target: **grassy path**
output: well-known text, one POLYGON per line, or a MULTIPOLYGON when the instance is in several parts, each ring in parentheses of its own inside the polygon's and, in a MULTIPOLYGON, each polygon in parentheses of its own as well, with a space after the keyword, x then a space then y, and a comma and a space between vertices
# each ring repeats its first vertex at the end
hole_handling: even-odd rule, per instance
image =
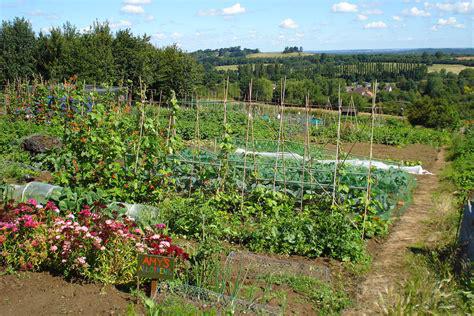
POLYGON ((396 288, 407 276, 407 270, 405 264, 405 259, 411 245, 425 241, 426 237, 426 223, 432 215, 433 201, 433 194, 436 190, 439 184, 439 174, 443 167, 445 162, 444 157, 444 149, 438 153, 438 158, 433 165, 431 171, 434 175, 417 176, 417 188, 414 194, 413 202, 397 223, 392 227, 390 235, 374 258, 371 269, 368 273, 366 278, 360 287, 354 308, 345 312, 344 315, 373 315, 382 313, 378 306, 381 295, 396 288))

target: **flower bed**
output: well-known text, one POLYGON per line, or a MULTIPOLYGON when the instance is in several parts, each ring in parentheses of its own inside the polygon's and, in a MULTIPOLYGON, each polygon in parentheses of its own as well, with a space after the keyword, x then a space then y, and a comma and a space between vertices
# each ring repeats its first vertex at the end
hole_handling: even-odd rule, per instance
POLYGON ((137 254, 146 253, 175 257, 181 263, 188 259, 188 254, 181 248, 173 244, 172 240, 166 233, 166 225, 158 224, 152 227, 140 228, 131 217, 119 216, 114 212, 107 212, 105 207, 100 205, 86 206, 78 213, 60 210, 53 202, 47 202, 45 206, 39 204, 32 199, 26 203, 8 204, 0 214, 0 246, 1 254, 0 263, 8 269, 15 270, 50 270, 62 273, 68 277, 75 277, 107 283, 120 284, 131 282, 136 274, 137 263, 137 254))

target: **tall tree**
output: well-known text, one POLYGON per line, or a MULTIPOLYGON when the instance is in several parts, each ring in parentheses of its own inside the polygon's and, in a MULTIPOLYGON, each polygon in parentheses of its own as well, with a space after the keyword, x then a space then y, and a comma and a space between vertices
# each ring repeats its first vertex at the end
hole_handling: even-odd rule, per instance
POLYGON ((198 85, 202 80, 203 66, 198 64, 194 58, 184 52, 175 45, 174 45, 156 51, 154 61, 157 65, 156 76, 154 86, 159 89, 162 89, 164 94, 169 96, 173 89, 179 97, 191 96, 194 87, 198 85))
POLYGON ((0 45, 1 49, 0 56, 0 80, 11 80, 19 77, 22 78, 32 76, 36 71, 34 55, 36 38, 30 23, 24 18, 16 18, 12 21, 3 21, 0 30, 0 45))
POLYGON ((153 72, 154 68, 152 64, 153 51, 154 49, 149 42, 150 38, 147 36, 137 37, 133 35, 129 29, 118 31, 113 41, 113 54, 115 62, 117 80, 132 80, 136 86, 141 78, 143 82, 149 85, 153 82, 153 72))
POLYGON ((112 50, 113 37, 110 30, 108 23, 104 23, 94 22, 90 29, 81 38, 83 51, 81 53, 83 54, 81 60, 77 60, 78 62, 82 61, 82 70, 80 78, 88 82, 102 83, 105 82, 115 82, 116 76, 114 58, 112 50))

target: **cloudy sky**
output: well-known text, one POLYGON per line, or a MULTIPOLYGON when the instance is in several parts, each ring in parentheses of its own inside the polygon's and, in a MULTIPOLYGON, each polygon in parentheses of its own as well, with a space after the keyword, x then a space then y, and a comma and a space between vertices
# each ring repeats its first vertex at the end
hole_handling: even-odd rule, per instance
POLYGON ((159 46, 176 43, 186 50, 191 51, 198 49, 237 46, 259 48, 263 51, 280 51, 283 47, 291 45, 303 46, 305 50, 360 49, 379 48, 458 47, 473 47, 474 0, 429 0, 350 0, 346 1, 320 0, 139 0, 0 0, 0 17, 5 21, 17 16, 23 16, 29 19, 36 31, 46 31, 52 26, 59 26, 68 20, 80 29, 86 29, 95 20, 108 21, 113 30, 129 27, 134 33, 151 35, 153 43, 159 46))

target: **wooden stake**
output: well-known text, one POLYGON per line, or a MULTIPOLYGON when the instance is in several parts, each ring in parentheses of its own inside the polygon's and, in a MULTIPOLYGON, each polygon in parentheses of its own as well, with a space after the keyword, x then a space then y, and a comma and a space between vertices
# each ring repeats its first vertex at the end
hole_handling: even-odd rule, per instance
POLYGON ((338 121, 337 134, 336 155, 334 171, 333 186, 332 203, 333 207, 336 203, 336 190, 337 178, 337 174, 339 159, 340 138, 341 121, 342 109, 342 104, 340 92, 340 86, 339 84, 338 97, 338 121))
POLYGON ((367 217, 368 208, 370 204, 371 194, 371 172, 373 153, 373 137, 374 133, 375 113, 376 96, 377 86, 377 82, 376 80, 373 88, 372 109, 372 117, 371 132, 370 143, 369 164, 367 178, 366 202, 365 204, 364 213, 362 232, 362 239, 364 239, 365 235, 365 225, 367 217))
POLYGON ((145 115, 145 111, 144 106, 145 98, 144 91, 146 90, 146 86, 145 89, 142 85, 141 77, 140 80, 140 84, 141 104, 141 112, 140 123, 139 138, 137 148, 135 166, 135 174, 137 171, 139 160, 139 156, 143 134, 144 123, 145 115))
MULTIPOLYGON (((249 102, 250 102, 247 108, 247 117, 246 138, 245 143, 244 162, 243 179, 242 183, 241 200, 241 211, 243 210, 244 198, 245 189, 246 183, 245 184, 246 178, 247 154, 249 135, 250 123, 251 119, 250 115, 251 111, 250 112, 251 107, 252 93, 253 80, 252 78, 249 84, 249 102)), ((244 106, 245 108, 245 104, 244 102, 244 106)))
MULTIPOLYGON (((273 191, 277 190, 276 189, 276 181, 278 169, 278 163, 280 151, 280 144, 282 139, 283 125, 283 116, 284 98, 284 94, 286 83, 286 76, 281 82, 281 88, 280 109, 280 118, 278 138, 277 147, 276 157, 274 171, 273 187, 273 191)), ((285 187, 286 185, 286 180, 285 182, 285 187)))
POLYGON ((156 296, 157 286, 157 280, 151 280, 150 297, 153 298, 156 296))
POLYGON ((307 148, 309 140, 309 97, 307 94, 305 101, 306 122, 305 125, 304 147, 303 159, 302 164, 302 168, 301 189, 301 193, 300 208, 301 212, 303 210, 304 190, 305 164, 308 153, 307 148))
POLYGON ((224 117, 223 122, 224 126, 226 125, 227 121, 227 101, 228 91, 229 81, 229 77, 227 77, 227 78, 224 89, 224 117))

